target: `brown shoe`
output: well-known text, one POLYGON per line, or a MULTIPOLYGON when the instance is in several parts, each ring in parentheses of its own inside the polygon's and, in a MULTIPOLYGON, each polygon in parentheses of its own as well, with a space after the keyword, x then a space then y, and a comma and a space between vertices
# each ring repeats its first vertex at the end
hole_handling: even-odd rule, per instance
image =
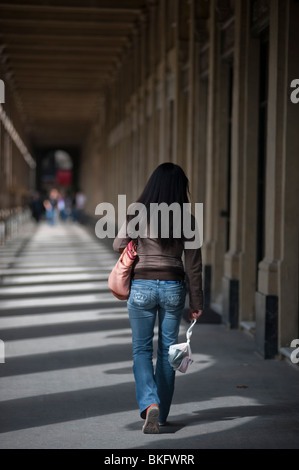
POLYGON ((146 419, 142 429, 142 432, 146 434, 159 434, 159 424, 158 420, 159 416, 159 406, 156 404, 151 404, 147 409, 146 415, 146 419))

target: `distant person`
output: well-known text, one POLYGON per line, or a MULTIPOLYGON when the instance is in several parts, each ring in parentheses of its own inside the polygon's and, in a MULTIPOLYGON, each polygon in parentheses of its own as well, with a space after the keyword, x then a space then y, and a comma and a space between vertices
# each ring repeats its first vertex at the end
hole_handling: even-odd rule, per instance
MULTIPOLYGON (((141 417, 145 420, 142 433, 153 434, 159 433, 159 426, 166 425, 174 391, 175 373, 168 361, 168 351, 170 346, 177 343, 180 324, 185 304, 186 287, 185 286, 185 277, 188 281, 190 300, 190 320, 198 319, 203 310, 202 273, 202 264, 201 249, 185 247, 185 239, 182 226, 178 237, 173 235, 177 220, 173 221, 169 213, 169 238, 162 237, 162 221, 158 226, 158 230, 154 238, 149 237, 151 227, 150 208, 151 203, 165 203, 169 206, 173 203, 178 203, 182 211, 184 203, 189 203, 188 190, 189 182, 181 167, 172 163, 163 163, 155 169, 137 202, 143 204, 147 210, 147 237, 137 237, 137 260, 134 264, 130 295, 127 304, 132 331, 133 351, 133 368, 136 386, 136 395, 141 417), (154 328, 157 315, 159 328, 157 358, 155 370, 152 363, 154 328), (184 265, 181 257, 184 253, 184 265)), ((128 235, 121 239, 122 229, 114 241, 113 248, 120 254, 132 238, 128 235)), ((192 226, 196 222, 192 215, 192 226)))
POLYGON ((34 192, 32 200, 30 205, 32 216, 35 220, 37 222, 39 222, 41 218, 44 213, 44 208, 42 200, 40 196, 39 192, 34 192))
POLYGON ((66 217, 68 220, 72 218, 73 203, 73 199, 71 195, 69 194, 67 194, 65 198, 65 209, 66 217))
POLYGON ((50 192, 49 197, 48 199, 44 201, 44 205, 46 212, 46 217, 50 225, 55 225, 57 221, 58 215, 58 209, 57 207, 59 194, 58 190, 54 188, 50 192))
POLYGON ((85 194, 81 191, 78 191, 76 194, 74 199, 73 216, 74 221, 76 221, 80 223, 83 223, 83 215, 86 202, 86 198, 85 194))
POLYGON ((67 219, 66 202, 65 198, 63 194, 59 194, 57 203, 57 207, 59 214, 60 219, 64 221, 67 219))

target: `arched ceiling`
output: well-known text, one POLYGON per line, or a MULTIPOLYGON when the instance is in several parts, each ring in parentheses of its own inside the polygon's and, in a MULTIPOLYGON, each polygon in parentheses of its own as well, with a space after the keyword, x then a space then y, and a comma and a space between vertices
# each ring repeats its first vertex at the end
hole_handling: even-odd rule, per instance
POLYGON ((0 39, 1 69, 5 76, 1 78, 10 85, 22 111, 25 126, 33 144, 38 146, 55 145, 77 145, 83 142, 99 105, 99 100, 107 83, 111 78, 122 55, 129 42, 135 25, 149 0, 23 0, 0 1, 0 39))

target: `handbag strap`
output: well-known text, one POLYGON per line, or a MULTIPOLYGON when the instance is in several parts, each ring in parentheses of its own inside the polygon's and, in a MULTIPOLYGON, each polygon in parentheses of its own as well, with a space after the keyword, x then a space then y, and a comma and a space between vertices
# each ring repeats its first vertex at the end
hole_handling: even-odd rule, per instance
POLYGON ((189 343, 190 341, 190 339, 192 335, 192 330, 197 321, 196 318, 192 323, 190 327, 188 329, 186 333, 187 342, 189 343))
POLYGON ((128 243, 127 248, 127 253, 130 259, 134 260, 136 258, 137 252, 137 245, 135 241, 133 240, 132 240, 128 243))

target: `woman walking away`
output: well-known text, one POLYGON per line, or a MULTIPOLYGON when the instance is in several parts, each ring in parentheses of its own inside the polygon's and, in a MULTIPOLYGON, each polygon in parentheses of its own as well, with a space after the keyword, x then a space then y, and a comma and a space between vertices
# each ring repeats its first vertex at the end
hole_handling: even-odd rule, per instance
MULTIPOLYGON (((169 220, 159 220, 156 232, 152 237, 150 210, 152 204, 166 203, 168 207, 175 202, 180 209, 181 218, 183 213, 183 204, 189 202, 189 182, 181 167, 172 163, 164 163, 156 167, 137 202, 141 203, 147 208, 146 236, 137 237, 137 257, 133 270, 130 295, 127 303, 132 331, 133 351, 133 368, 136 386, 136 395, 141 417, 145 420, 142 433, 154 434, 159 433, 159 426, 166 424, 174 392, 175 373, 168 361, 169 346, 178 342, 179 328, 185 303, 186 288, 184 281, 188 281, 190 302, 189 320, 198 319, 202 313, 203 305, 201 248, 188 248, 183 232, 183 223, 172 215, 172 210, 167 211, 169 220), (157 313, 158 315, 158 345, 155 372, 153 366, 153 345, 154 329, 157 313), (169 231, 166 239, 164 230, 167 225, 169 231), (181 227, 179 235, 177 227, 181 227), (184 265, 182 260, 184 254, 184 265)), ((114 241, 114 250, 120 253, 134 236, 125 230, 126 235, 121 238, 123 227, 114 241)), ((192 215, 193 226, 195 226, 195 219, 192 215)))

